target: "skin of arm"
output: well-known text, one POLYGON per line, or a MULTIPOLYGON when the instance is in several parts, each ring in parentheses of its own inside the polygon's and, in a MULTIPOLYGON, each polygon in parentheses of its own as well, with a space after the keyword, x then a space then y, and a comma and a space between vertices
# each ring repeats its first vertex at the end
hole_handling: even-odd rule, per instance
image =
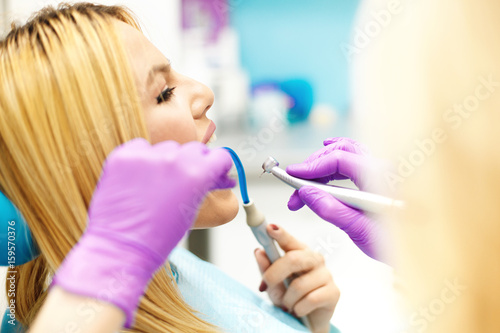
POLYGON ((92 333, 114 333, 120 330, 125 322, 125 314, 121 309, 111 304, 91 298, 74 294, 66 291, 58 286, 53 286, 44 304, 36 318, 29 333, 42 333, 51 332, 58 333, 69 332, 92 333), (58 314, 56 321, 54 314, 58 314))

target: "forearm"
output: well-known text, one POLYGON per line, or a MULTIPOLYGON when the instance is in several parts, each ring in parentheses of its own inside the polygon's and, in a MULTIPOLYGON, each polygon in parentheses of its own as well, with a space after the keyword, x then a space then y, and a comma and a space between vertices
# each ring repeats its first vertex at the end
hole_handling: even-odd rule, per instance
POLYGON ((312 332, 315 333, 340 333, 333 325, 329 323, 329 324, 324 327, 323 327, 320 329, 313 329, 312 332))
POLYGON ((125 321, 125 315, 123 311, 112 304, 86 297, 70 293, 57 286, 50 288, 50 293, 36 318, 29 332, 34 333, 57 332, 72 332, 77 331, 81 333, 115 333, 122 327, 125 321))

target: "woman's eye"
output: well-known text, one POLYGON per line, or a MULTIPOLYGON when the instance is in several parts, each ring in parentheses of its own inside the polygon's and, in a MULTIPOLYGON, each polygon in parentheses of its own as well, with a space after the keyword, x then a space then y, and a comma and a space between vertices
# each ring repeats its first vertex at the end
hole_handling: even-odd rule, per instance
POLYGON ((156 99, 158 104, 160 104, 169 100, 173 94, 175 87, 171 87, 173 88, 167 88, 161 92, 157 99, 156 99))

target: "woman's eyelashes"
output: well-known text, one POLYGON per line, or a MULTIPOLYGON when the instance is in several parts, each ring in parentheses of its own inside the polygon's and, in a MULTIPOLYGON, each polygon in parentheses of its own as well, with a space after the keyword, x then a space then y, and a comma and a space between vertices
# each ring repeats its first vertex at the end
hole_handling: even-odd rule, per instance
POLYGON ((171 87, 173 88, 168 88, 164 89, 156 99, 158 104, 160 104, 169 100, 173 94, 175 87, 171 87))

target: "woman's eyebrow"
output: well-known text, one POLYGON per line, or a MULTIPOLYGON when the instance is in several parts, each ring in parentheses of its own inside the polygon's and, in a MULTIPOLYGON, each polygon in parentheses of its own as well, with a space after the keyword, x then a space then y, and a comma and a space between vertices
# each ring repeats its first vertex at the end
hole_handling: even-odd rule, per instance
POLYGON ((149 72, 146 84, 148 86, 150 86, 153 82, 155 75, 159 73, 169 73, 171 66, 170 62, 163 64, 154 65, 149 72))

